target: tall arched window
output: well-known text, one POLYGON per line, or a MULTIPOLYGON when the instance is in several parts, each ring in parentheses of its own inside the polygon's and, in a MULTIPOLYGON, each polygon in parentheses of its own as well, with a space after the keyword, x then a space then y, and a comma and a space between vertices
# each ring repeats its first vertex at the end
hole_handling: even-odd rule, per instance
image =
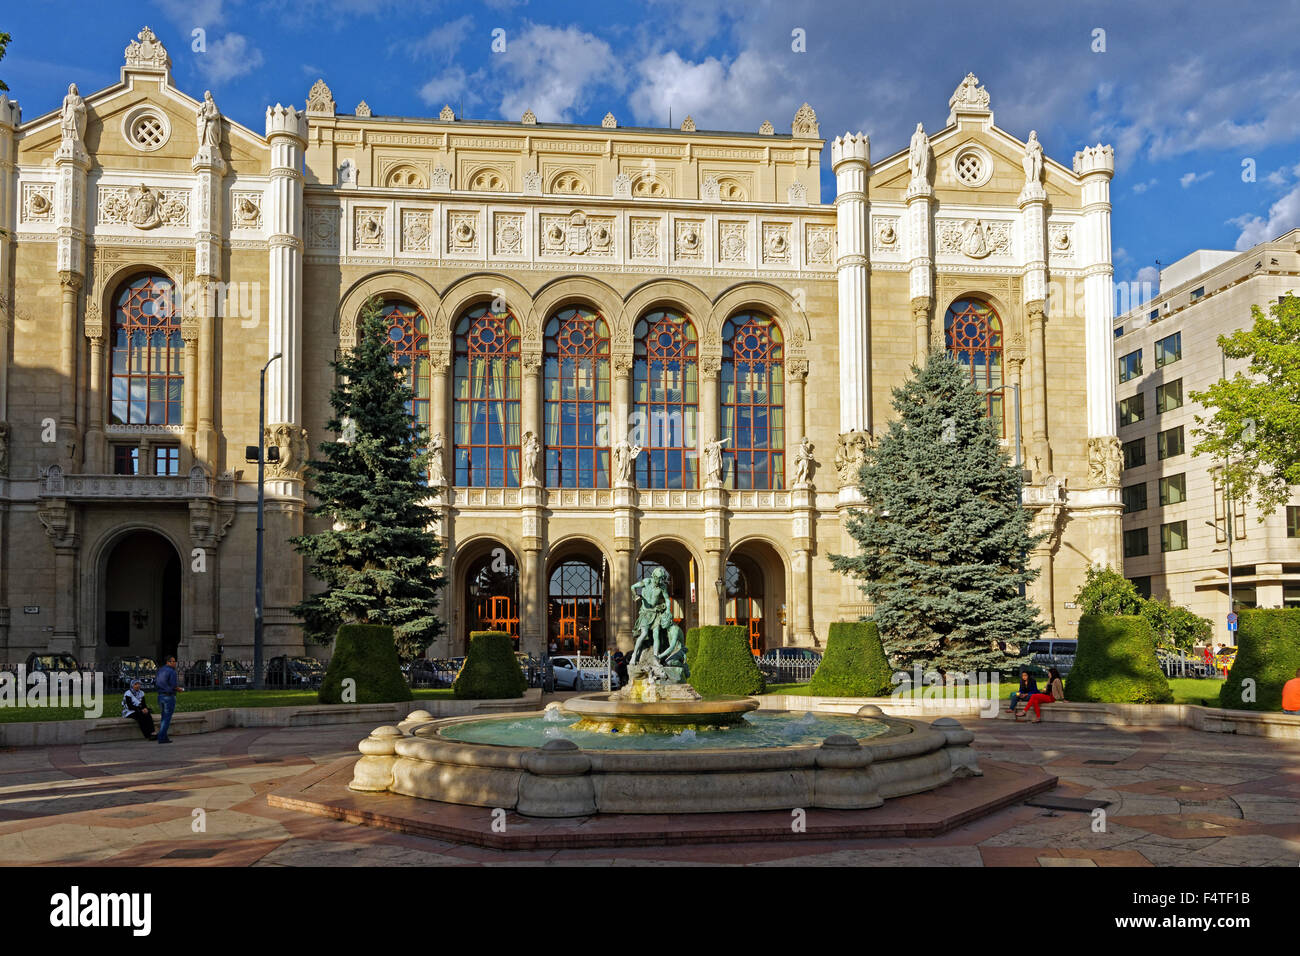
POLYGON ((1003 345, 1001 321, 991 306, 982 300, 967 298, 956 301, 948 308, 945 319, 945 343, 947 349, 957 361, 968 369, 974 386, 984 396, 988 414, 1000 436, 1005 437, 1004 392, 992 390, 1003 386, 1003 345))
POLYGON ((117 294, 112 322, 111 373, 111 420, 113 424, 146 425, 177 425, 182 423, 183 369, 183 342, 173 283, 163 275, 151 274, 138 277, 124 284, 117 294))
POLYGON ((454 434, 455 485, 480 487, 518 487, 520 483, 521 407, 521 335, 518 320, 509 312, 493 313, 489 305, 481 305, 464 312, 455 329, 454 434))
POLYGON ((414 397, 407 410, 415 417, 415 426, 423 440, 429 437, 431 381, 430 355, 428 339, 429 321, 417 307, 404 302, 394 301, 383 303, 382 315, 387 325, 394 355, 394 364, 403 368, 414 397))
POLYGON ((753 313, 733 315, 724 325, 721 376, 721 437, 726 440, 724 452, 737 489, 780 489, 784 487, 784 415, 783 338, 779 327, 770 317, 753 313))
POLYGON ((655 311, 641 318, 635 327, 634 400, 633 443, 645 448, 636 463, 637 485, 643 488, 693 488, 698 486, 697 456, 693 454, 697 437, 698 398, 697 333, 690 319, 671 311, 655 311))
POLYGON ((607 323, 596 313, 583 307, 569 307, 553 315, 546 323, 544 349, 545 427, 546 481, 548 486, 563 488, 609 488, 610 455, 607 428, 610 417, 610 335, 607 323))

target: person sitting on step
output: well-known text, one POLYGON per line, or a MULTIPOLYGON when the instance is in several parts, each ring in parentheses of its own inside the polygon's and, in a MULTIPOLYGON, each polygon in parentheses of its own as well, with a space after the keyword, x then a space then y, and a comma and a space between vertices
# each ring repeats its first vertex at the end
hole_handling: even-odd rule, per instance
POLYGON ((1009 698, 1008 711, 1014 714, 1019 705, 1027 703, 1030 698, 1039 692, 1036 682, 1027 669, 1022 669, 1020 673, 1020 682, 1016 690, 1012 692, 1009 698))
POLYGON ((1038 693, 1031 696, 1026 703, 1025 717, 1032 708, 1035 715, 1033 722, 1041 722, 1041 704, 1064 700, 1063 684, 1059 673, 1055 667, 1049 669, 1047 688, 1047 693, 1038 693))

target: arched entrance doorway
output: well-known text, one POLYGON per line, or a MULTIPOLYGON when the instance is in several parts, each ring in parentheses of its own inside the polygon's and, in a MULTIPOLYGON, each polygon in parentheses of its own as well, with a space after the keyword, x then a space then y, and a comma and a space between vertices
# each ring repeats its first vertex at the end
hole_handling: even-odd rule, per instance
POLYGON ((514 638, 516 650, 519 646, 520 604, 519 565, 512 551, 498 541, 480 542, 457 560, 461 571, 459 634, 462 653, 468 653, 469 637, 472 632, 485 630, 504 631, 514 638))
POLYGON ((763 542, 751 541, 739 545, 732 552, 726 565, 724 621, 728 624, 745 626, 748 630, 751 650, 757 655, 785 643, 785 623, 786 611, 784 562, 772 547, 763 542))
POLYGON ((667 572, 669 580, 669 591, 673 604, 673 620, 685 630, 698 625, 698 594, 699 569, 689 551, 682 545, 672 540, 651 543, 642 551, 636 569, 636 580, 644 579, 657 567, 661 567, 667 572))
POLYGON ((104 568, 104 617, 98 657, 103 661, 136 656, 152 658, 160 662, 176 652, 181 639, 182 587, 180 557, 171 542, 154 531, 141 530, 128 533, 119 539, 106 556, 104 568))
POLYGON ((608 568, 603 555, 595 547, 585 546, 565 551, 550 561, 547 580, 548 627, 547 645, 556 647, 556 653, 595 655, 604 654, 607 646, 608 568))

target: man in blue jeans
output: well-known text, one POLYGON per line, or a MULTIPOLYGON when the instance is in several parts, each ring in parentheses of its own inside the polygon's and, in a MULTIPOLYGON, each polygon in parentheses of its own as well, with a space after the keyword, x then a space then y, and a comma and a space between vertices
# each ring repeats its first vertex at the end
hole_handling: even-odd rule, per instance
POLYGON ((161 711, 161 721, 157 736, 158 744, 167 744, 172 742, 167 735, 172 715, 175 709, 177 692, 183 692, 184 688, 180 686, 178 673, 176 667, 177 661, 175 656, 169 656, 163 667, 159 669, 156 678, 156 685, 161 711))

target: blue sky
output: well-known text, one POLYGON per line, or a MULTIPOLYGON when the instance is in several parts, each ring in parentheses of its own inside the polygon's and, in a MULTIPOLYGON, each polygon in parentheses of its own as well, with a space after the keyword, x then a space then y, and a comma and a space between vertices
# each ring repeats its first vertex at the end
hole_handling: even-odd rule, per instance
MULTIPOLYGON (((1245 248, 1300 224, 1300 4, 995 2, 722 2, 711 0, 426 2, 422 0, 171 0, 108 4, 52 2, 9 5, 0 27, 14 36, 0 73, 29 119, 56 107, 69 81, 87 92, 116 82, 124 46, 144 23, 152 26, 171 53, 176 84, 197 97, 210 87, 222 111, 260 132, 265 106, 276 101, 302 103, 313 80, 323 75, 344 111, 365 99, 377 114, 435 115, 446 101, 470 118, 516 120, 530 107, 541 121, 598 123, 608 109, 625 125, 666 125, 692 113, 699 128, 755 130, 765 118, 784 132, 801 101, 815 106, 825 138, 847 130, 869 132, 877 159, 904 147, 917 121, 933 132, 945 124, 949 94, 969 69, 989 90, 998 125, 1024 139, 1034 127, 1050 155, 1068 165, 1076 148, 1100 141, 1115 145, 1118 171, 1112 188, 1115 279, 1151 278, 1155 259, 1168 264, 1196 248, 1245 248), (805 31, 806 51, 793 50, 795 30, 805 31), (192 50, 194 30, 204 30, 205 50, 192 50), (505 52, 492 52, 494 32, 505 40, 505 52)), ((824 199, 833 195, 828 149, 823 157, 824 199)))

